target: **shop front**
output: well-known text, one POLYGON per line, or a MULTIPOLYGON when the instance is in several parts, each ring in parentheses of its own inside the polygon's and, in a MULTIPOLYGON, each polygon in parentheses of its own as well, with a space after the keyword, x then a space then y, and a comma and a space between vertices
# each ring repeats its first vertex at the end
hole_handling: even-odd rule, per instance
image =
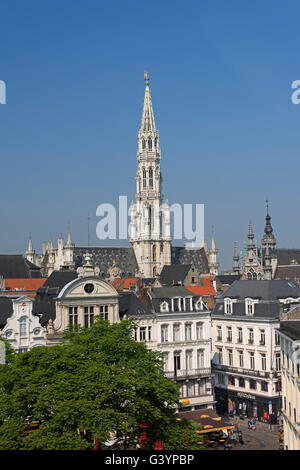
POLYGON ((242 416, 249 418, 254 418, 260 421, 272 424, 276 424, 279 407, 279 402, 278 397, 263 397, 255 394, 244 392, 239 392, 228 390, 228 410, 230 414, 242 416))

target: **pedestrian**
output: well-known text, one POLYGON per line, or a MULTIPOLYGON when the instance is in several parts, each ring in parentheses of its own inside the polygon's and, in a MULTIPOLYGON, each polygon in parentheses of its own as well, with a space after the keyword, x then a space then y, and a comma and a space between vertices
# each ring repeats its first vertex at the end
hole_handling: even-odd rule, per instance
POLYGON ((242 433, 240 430, 238 437, 239 435, 239 441, 240 445, 243 445, 244 443, 243 436, 242 438, 242 433))

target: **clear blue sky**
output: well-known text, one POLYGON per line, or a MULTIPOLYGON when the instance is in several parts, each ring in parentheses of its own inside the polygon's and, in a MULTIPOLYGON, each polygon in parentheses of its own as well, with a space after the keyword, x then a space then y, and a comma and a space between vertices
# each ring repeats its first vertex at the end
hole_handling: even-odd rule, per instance
POLYGON ((256 238, 260 239, 263 232, 266 196, 270 199, 270 210, 275 233, 280 247, 300 247, 299 177, 300 107, 291 103, 291 83, 299 78, 300 6, 295 2, 273 0, 139 1, 80 1, 1 0, 0 77, 7 85, 7 105, 0 105, 1 205, 0 253, 19 253, 25 251, 29 232, 32 232, 34 247, 39 250, 42 242, 67 231, 67 220, 71 222, 73 239, 77 245, 87 244, 87 213, 91 214, 91 242, 100 245, 95 233, 97 205, 103 202, 116 203, 119 194, 127 194, 131 199, 135 191, 137 132, 141 116, 144 89, 143 72, 148 69, 155 115, 160 134, 164 188, 171 202, 205 203, 206 237, 210 236, 213 224, 223 270, 231 267, 234 240, 241 246, 246 238, 249 220, 253 223, 256 238))

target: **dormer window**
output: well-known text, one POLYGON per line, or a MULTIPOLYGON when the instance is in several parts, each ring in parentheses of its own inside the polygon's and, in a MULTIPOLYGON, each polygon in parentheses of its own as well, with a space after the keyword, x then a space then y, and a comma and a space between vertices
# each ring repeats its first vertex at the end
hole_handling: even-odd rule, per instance
POLYGON ((195 304, 196 311, 197 310, 204 310, 205 306, 205 305, 203 301, 201 296, 195 304))
POLYGON ((224 310, 225 314, 232 314, 233 312, 233 303, 231 299, 227 298, 224 301, 224 310))
POLYGON ((245 301, 245 311, 246 315, 253 315, 254 313, 254 306, 256 302, 255 300, 248 298, 246 298, 245 301))
POLYGON ((163 312, 168 312, 169 310, 169 306, 167 302, 168 301, 163 301, 160 305, 160 311, 163 312))

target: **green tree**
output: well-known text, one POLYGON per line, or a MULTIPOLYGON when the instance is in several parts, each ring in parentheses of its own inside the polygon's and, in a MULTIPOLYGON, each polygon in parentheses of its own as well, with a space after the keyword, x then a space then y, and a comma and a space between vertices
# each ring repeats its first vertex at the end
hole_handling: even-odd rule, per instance
MULTIPOLYGON (((100 448, 126 449, 136 447, 141 431, 140 424, 148 426, 148 438, 147 447, 153 448, 155 440, 159 439, 167 442, 169 429, 176 427, 176 418, 173 407, 179 404, 179 393, 177 385, 164 377, 162 361, 158 353, 149 351, 143 343, 136 342, 132 337, 132 332, 135 326, 131 320, 111 325, 106 320, 98 319, 90 329, 81 329, 77 332, 66 331, 64 344, 51 347, 38 347, 14 357, 11 364, 0 366, 0 449, 92 449, 97 438, 100 448), (32 435, 22 432, 29 423, 37 423, 38 431, 32 435)), ((172 445, 170 439, 168 446, 172 445)))

